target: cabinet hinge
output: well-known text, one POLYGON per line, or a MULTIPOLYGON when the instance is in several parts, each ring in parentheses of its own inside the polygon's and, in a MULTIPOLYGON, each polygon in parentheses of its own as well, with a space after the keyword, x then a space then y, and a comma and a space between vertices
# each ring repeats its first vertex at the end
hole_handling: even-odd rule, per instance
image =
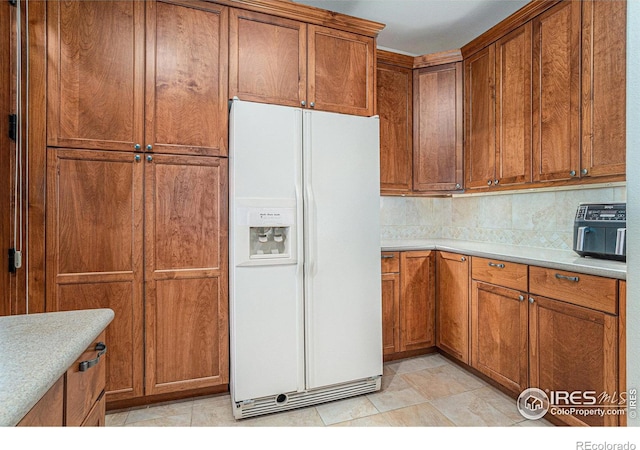
POLYGON ((8 135, 11 140, 16 141, 17 135, 17 115, 15 114, 10 114, 8 117, 9 122, 8 135))

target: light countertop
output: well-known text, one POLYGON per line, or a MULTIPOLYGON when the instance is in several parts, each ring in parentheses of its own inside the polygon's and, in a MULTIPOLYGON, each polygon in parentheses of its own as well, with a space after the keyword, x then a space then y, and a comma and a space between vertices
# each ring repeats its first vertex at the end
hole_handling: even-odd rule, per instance
POLYGON ((20 315, 0 317, 0 426, 15 426, 66 371, 113 319, 115 313, 110 309, 92 309, 75 311, 20 315))
POLYGON ((427 239, 423 240, 382 240, 381 245, 382 251, 431 250, 439 250, 463 254, 470 256, 475 256, 500 259, 506 261, 575 272, 618 279, 626 280, 626 263, 622 262, 586 257, 581 257, 572 251, 516 246, 503 244, 442 239, 427 239))

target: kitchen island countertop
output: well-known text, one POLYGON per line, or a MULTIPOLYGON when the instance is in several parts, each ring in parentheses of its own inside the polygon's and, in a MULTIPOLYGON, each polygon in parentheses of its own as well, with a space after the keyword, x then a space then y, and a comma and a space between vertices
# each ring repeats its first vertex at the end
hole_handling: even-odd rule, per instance
POLYGON ((485 242, 478 242, 444 239, 425 239, 421 240, 381 240, 381 251, 434 250, 438 250, 488 258, 494 258, 512 262, 586 274, 626 280, 626 263, 622 262, 588 257, 581 257, 572 251, 527 247, 485 242))
POLYGON ((112 309, 92 309, 86 310, 19 315, 0 317, 0 426, 15 426, 66 371, 115 317, 112 309))

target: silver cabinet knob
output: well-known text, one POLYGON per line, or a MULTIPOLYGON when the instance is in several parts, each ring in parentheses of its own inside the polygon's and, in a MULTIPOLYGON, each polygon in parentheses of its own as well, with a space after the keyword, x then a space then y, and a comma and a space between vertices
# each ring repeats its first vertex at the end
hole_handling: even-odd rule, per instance
POLYGON ((588 174, 588 169, 585 168, 581 170, 581 174, 584 175, 588 174))
POLYGON ((146 159, 148 162, 152 162, 153 160, 153 159, 152 155, 148 155, 147 154, 146 159))
POLYGON ((306 101, 302 100, 304 101, 301 101, 301 106, 306 106, 306 101))
POLYGON ((529 298, 529 303, 532 304, 535 302, 534 298, 530 297, 529 298))
POLYGON ((461 185, 458 183, 456 183, 455 188, 456 189, 461 189, 461 185))
POLYGON ((136 156, 135 154, 134 160, 135 158, 135 162, 140 162, 141 160, 141 156, 137 154, 136 156))
POLYGON ((498 185, 499 184, 499 180, 497 179, 494 180, 494 185, 498 185))
POLYGON ((134 146, 134 149, 137 151, 141 149, 141 145, 136 143, 134 146))
POLYGON ((518 296, 519 301, 524 301, 524 297, 525 298, 523 295, 519 295, 519 298, 518 296))
POLYGON ((576 173, 573 169, 572 172, 571 170, 569 174, 572 178, 573 177, 577 174, 576 173))
POLYGON ((311 108, 315 107, 315 103, 313 102, 311 102, 310 105, 310 107, 313 107, 311 108))
POLYGON ((488 180, 487 185, 490 186, 492 185, 492 180, 488 180))
POLYGON ((466 257, 462 256, 464 257, 461 257, 461 260, 462 262, 466 261, 466 257))
POLYGON ((148 151, 151 151, 153 148, 154 147, 150 144, 149 143, 146 147, 147 152, 148 151))

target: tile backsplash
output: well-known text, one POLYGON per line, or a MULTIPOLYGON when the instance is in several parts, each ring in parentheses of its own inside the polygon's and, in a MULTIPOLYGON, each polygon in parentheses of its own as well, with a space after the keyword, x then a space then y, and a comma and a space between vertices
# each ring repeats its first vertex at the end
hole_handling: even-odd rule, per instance
POLYGON ((507 191, 503 194, 454 196, 445 198, 401 197, 381 197, 381 239, 408 239, 441 238, 501 243, 523 246, 572 250, 573 222, 578 204, 582 202, 601 202, 626 201, 626 186, 592 188, 587 185, 576 189, 526 192, 522 191, 507 191))

